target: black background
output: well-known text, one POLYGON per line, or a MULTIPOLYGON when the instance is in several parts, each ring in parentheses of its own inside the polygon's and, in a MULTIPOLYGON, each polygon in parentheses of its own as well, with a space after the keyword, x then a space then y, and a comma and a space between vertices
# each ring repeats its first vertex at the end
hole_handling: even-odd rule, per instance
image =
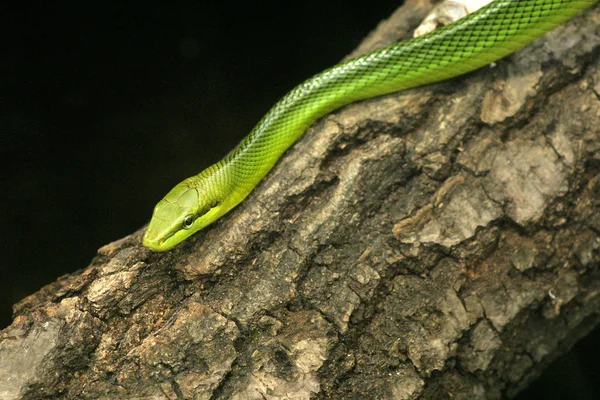
MULTIPOLYGON (((0 329, 11 323, 11 305, 61 275, 86 267, 98 247, 132 232, 147 222, 155 203, 176 183, 216 161, 244 137, 267 109, 292 86, 338 61, 399 5, 400 1, 327 1, 305 0, 301 2, 178 2, 166 4, 107 1, 90 3, 30 2, 26 5, 7 6, 2 10, 0 69, 0 154, 2 162, 0 213, 2 259, 0 263, 0 329)), ((545 376, 518 398, 599 399, 597 354, 600 335, 598 330, 554 364, 545 376)))

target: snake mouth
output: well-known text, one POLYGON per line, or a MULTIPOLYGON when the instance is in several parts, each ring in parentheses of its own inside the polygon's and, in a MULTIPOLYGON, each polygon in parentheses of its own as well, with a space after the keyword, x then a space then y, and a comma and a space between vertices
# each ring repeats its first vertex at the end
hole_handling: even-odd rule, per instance
POLYGON ((155 251, 164 251, 169 249, 170 247, 165 246, 165 241, 169 238, 158 238, 156 234, 151 230, 147 229, 143 237, 142 242, 143 245, 155 251))

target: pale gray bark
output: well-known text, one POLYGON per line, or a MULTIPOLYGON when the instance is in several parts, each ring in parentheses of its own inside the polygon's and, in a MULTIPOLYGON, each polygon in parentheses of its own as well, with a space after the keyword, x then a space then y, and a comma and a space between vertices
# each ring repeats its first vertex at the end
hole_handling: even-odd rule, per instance
MULTIPOLYGON (((143 230, 103 248, 87 269, 63 277, 15 305, 15 320, 0 336, 0 399, 43 398, 352 399, 494 399, 513 395, 540 373, 546 365, 598 324, 600 306, 600 10, 598 6, 496 65, 454 80, 351 105, 317 122, 239 209, 169 253, 152 253, 139 244, 143 230)), ((431 5, 424 1, 409 1, 366 39, 359 52, 405 38, 431 5)))

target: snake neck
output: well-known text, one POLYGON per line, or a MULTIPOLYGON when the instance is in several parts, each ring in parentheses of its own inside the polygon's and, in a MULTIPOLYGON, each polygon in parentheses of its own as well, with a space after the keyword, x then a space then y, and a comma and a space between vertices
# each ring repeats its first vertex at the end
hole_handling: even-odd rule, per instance
POLYGON ((235 150, 222 160, 224 173, 228 175, 231 188, 241 193, 247 194, 258 184, 277 162, 283 153, 296 142, 313 122, 339 106, 315 99, 314 94, 315 89, 314 82, 307 81, 282 98, 261 120, 235 150))

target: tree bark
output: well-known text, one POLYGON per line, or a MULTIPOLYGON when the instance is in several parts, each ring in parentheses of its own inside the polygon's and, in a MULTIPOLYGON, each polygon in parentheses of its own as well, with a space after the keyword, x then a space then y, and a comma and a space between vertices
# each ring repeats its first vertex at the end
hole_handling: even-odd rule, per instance
MULTIPOLYGON (((514 395, 599 322, 600 312, 600 9, 598 5, 496 65, 453 80, 350 105, 315 123, 244 203, 217 223, 168 253, 154 253, 140 245, 142 230, 102 248, 89 267, 58 280, 14 306, 15 320, 0 336, 0 399, 84 398, 307 399, 495 399, 514 395)), ((357 53, 404 39, 432 6, 426 1, 408 1, 364 41, 357 53)))

